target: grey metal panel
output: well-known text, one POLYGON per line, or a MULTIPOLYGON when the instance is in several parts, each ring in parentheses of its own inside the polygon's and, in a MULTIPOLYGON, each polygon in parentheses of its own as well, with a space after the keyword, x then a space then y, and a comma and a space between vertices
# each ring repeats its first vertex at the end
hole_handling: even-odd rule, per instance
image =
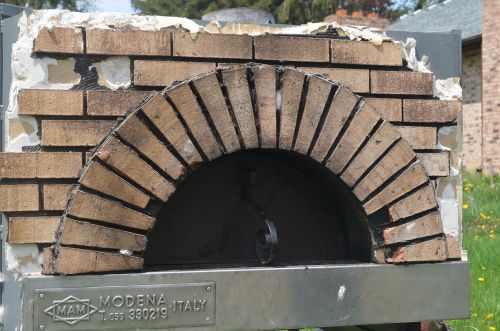
POLYGON ((417 58, 421 59, 424 54, 429 57, 431 65, 431 70, 438 79, 444 79, 452 77, 461 77, 462 61, 461 57, 462 51, 461 32, 457 30, 447 32, 431 33, 419 32, 397 31, 387 31, 387 35, 395 40, 406 41, 406 38, 414 38, 416 41, 416 48, 417 58))
MULTIPOLYGON (((174 329, 180 331, 197 330, 270 330, 316 326, 338 326, 395 323, 461 318, 468 318, 470 305, 469 276, 469 264, 465 262, 446 262, 437 264, 395 265, 361 264, 306 266, 275 268, 268 267, 256 268, 192 270, 157 272, 137 274, 116 274, 112 275, 29 277, 24 280, 23 302, 24 330, 38 330, 33 323, 33 299, 36 289, 92 287, 168 284, 206 282, 214 282, 216 287, 216 325, 174 329)), ((72 289, 70 293, 85 300, 83 290, 72 289)), ((71 330, 93 330, 81 322, 78 327, 72 326, 71 330)), ((140 327, 133 330, 148 330, 140 327)))

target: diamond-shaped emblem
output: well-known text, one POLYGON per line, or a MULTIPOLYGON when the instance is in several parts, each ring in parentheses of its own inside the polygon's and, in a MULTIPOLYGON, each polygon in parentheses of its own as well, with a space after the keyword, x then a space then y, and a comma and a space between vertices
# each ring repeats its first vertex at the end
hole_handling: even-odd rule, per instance
POLYGON ((52 317, 54 322, 64 322, 69 325, 73 325, 81 321, 86 320, 90 320, 90 316, 98 310, 98 308, 90 304, 90 299, 80 299, 71 295, 61 300, 54 300, 53 305, 44 310, 44 312, 52 317))

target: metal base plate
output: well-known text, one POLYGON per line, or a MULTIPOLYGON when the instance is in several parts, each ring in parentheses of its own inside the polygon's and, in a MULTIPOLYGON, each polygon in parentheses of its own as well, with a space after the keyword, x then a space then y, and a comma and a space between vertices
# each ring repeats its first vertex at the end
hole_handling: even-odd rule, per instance
POLYGON ((107 275, 38 277, 26 278, 23 296, 23 330, 64 330, 152 330, 156 329, 169 330, 270 330, 293 328, 396 323, 459 318, 468 318, 470 309, 469 264, 465 262, 448 262, 436 264, 396 265, 355 264, 307 266, 196 270, 107 275), (159 319, 136 319, 139 307, 143 318, 143 303, 139 304, 148 294, 152 309, 158 309, 159 319), (62 301, 66 303, 66 308, 53 308, 62 301), (158 304, 160 294, 164 294, 165 304, 158 304), (70 325, 66 322, 83 317, 77 322, 70 325), (185 304, 189 301, 190 307, 186 310, 185 304), (83 316, 93 310, 92 316, 83 316))

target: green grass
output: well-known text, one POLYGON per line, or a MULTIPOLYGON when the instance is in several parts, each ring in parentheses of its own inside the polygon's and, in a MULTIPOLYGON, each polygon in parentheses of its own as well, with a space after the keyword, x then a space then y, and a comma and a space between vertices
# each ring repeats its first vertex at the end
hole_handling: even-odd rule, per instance
POLYGON ((466 320, 447 321, 454 330, 472 330, 487 331, 500 330, 500 232, 500 180, 500 176, 489 177, 479 174, 464 174, 464 207, 463 211, 464 237, 464 244, 471 266, 471 287, 472 291, 471 310, 472 317, 466 320))

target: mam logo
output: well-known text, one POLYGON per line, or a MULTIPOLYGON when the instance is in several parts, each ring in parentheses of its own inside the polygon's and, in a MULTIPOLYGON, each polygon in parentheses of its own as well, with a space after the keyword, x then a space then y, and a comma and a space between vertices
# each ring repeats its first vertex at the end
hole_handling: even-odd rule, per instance
POLYGON ((97 307, 90 304, 90 299, 80 299, 74 296, 68 296, 67 298, 60 300, 54 300, 53 305, 44 310, 44 312, 52 317, 54 322, 64 322, 70 325, 73 325, 81 321, 85 320, 89 320, 91 315, 97 311, 97 307))

